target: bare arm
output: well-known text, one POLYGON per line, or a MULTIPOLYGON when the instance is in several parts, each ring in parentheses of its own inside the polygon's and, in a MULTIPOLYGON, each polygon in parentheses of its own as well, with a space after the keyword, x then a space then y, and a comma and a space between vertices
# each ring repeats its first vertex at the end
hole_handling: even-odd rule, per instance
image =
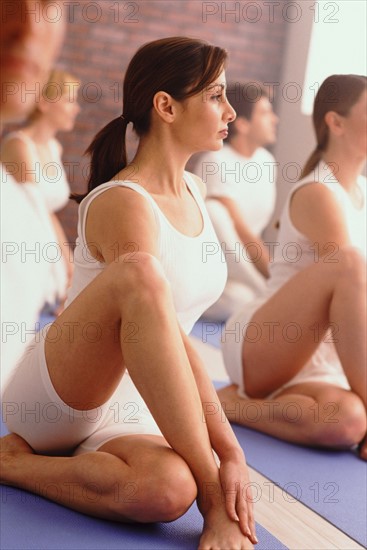
POLYGON ((294 193, 291 200, 290 209, 290 215, 293 225, 314 244, 315 250, 320 257, 324 256, 334 250, 335 254, 342 247, 351 244, 347 228, 343 211, 333 192, 323 185, 315 182, 303 186, 294 193))
POLYGON ((221 461, 220 470, 222 487, 226 497, 226 507, 230 517, 241 522, 244 530, 249 528, 251 533, 255 533, 255 525, 254 521, 251 491, 244 489, 250 482, 244 453, 237 440, 222 408, 220 401, 201 359, 192 344, 189 337, 181 330, 181 334, 198 389, 203 408, 203 419, 206 423, 211 444, 221 461))
MULTIPOLYGON (((175 354, 159 364, 159 372, 150 372, 149 377, 137 369, 129 370, 161 429, 171 446, 186 460, 197 482, 199 496, 198 501, 200 509, 211 526, 230 520, 235 523, 239 518, 241 531, 254 541, 254 525, 251 505, 247 499, 232 498, 231 486, 240 488, 239 478, 243 484, 248 480, 246 465, 243 454, 227 421, 219 414, 203 416, 203 403, 215 403, 220 411, 219 401, 198 357, 177 322, 178 340, 174 346, 175 354), (219 470, 212 453, 212 447, 218 450, 223 464, 219 470), (229 492, 231 504, 224 504, 225 486, 229 492), (171 411, 168 418, 167 410, 171 411)), ((145 198, 128 188, 113 188, 100 195, 91 204, 87 218, 86 237, 92 254, 100 260, 109 263, 126 256, 126 251, 132 250, 131 261, 135 252, 146 252, 157 257, 157 230, 153 211, 145 198)), ((166 346, 162 344, 161 355, 166 346)), ((226 529, 233 528, 224 523, 226 529)))
POLYGON ((260 273, 267 278, 269 275, 268 267, 269 261, 269 253, 262 240, 253 233, 247 225, 240 210, 237 205, 234 199, 227 197, 221 197, 213 197, 224 205, 228 212, 232 220, 237 233, 243 244, 247 249, 247 253, 260 273), (257 246, 251 246, 251 244, 255 244, 257 246))
POLYGON ((212 446, 218 455, 220 459, 229 456, 243 457, 243 452, 221 407, 220 401, 200 357, 191 342, 189 337, 181 330, 181 334, 194 376, 198 387, 200 396, 203 406, 203 413, 208 429, 212 446))
POLYGON ((15 137, 6 141, 1 148, 1 161, 6 165, 8 165, 8 171, 18 183, 39 183, 39 179, 41 176, 41 168, 36 159, 34 159, 33 153, 29 146, 20 139, 15 137))

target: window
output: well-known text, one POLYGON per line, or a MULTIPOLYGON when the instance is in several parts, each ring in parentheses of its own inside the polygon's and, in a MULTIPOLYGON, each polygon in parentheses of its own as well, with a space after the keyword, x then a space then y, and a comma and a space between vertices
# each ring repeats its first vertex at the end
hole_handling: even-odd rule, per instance
POLYGON ((338 0, 334 1, 320 0, 311 5, 313 13, 313 23, 302 98, 302 113, 308 115, 312 113, 313 101, 321 83, 331 74, 367 74, 367 62, 366 57, 367 45, 365 24, 367 17, 367 3, 363 0, 338 0))

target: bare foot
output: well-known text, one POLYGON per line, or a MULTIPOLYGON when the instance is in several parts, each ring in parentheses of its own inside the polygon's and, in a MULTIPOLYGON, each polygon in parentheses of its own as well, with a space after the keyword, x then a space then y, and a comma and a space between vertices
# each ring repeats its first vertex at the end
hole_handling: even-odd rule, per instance
POLYGON ((238 394, 238 387, 235 383, 217 390, 218 397, 222 405, 223 410, 227 417, 230 422, 239 422, 240 418, 240 406, 242 399, 238 394))
POLYGON ((15 465, 17 458, 25 453, 28 454, 33 454, 33 450, 26 442, 26 441, 16 434, 10 434, 0 438, 0 483, 5 484, 10 480, 8 474, 10 474, 15 465))

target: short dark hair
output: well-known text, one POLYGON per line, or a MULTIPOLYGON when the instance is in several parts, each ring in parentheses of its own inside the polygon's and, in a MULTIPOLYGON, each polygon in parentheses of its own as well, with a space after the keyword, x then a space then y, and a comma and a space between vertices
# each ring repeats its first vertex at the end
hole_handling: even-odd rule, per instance
MULTIPOLYGON (((256 81, 249 81, 247 82, 231 82, 228 84, 226 94, 229 102, 235 110, 238 117, 242 117, 250 121, 252 117, 253 111, 257 101, 264 97, 270 99, 269 93, 261 83, 256 81)), ((234 124, 229 124, 229 141, 235 134, 234 124)))

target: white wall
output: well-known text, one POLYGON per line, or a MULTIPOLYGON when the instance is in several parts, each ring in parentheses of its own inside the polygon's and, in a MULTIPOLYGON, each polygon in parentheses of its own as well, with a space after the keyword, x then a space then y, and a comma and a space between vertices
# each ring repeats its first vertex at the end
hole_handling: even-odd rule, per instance
POLYGON ((277 190, 278 196, 274 217, 265 234, 265 240, 275 240, 275 233, 274 224, 277 220, 287 194, 290 188, 295 182, 301 168, 314 148, 315 142, 313 135, 311 116, 301 113, 302 102, 300 97, 296 102, 291 100, 298 98, 297 91, 298 86, 303 90, 306 66, 314 16, 314 12, 311 8, 316 2, 305 0, 299 3, 302 9, 302 15, 298 22, 290 23, 285 51, 284 69, 279 86, 275 89, 277 96, 277 106, 276 110, 279 117, 278 136, 277 142, 272 151, 278 164, 277 190))
POLYGON ((315 146, 315 141, 311 116, 302 112, 312 112, 313 100, 319 86, 326 76, 337 73, 347 73, 366 74, 367 67, 366 54, 366 25, 367 3, 361 0, 311 0, 303 0, 299 2, 289 2, 295 6, 296 11, 288 12, 290 19, 287 40, 285 51, 284 68, 277 96, 277 113, 280 118, 277 142, 272 151, 279 165, 277 182, 278 198, 274 218, 265 234, 265 239, 274 240, 276 235, 274 224, 278 218, 286 196, 297 179, 297 175, 315 146), (302 96, 298 101, 291 102, 290 93, 295 98, 296 86, 300 87, 299 91, 302 96), (311 62, 307 62, 311 43, 311 62), (300 16, 298 21, 296 16, 297 10, 300 16))

